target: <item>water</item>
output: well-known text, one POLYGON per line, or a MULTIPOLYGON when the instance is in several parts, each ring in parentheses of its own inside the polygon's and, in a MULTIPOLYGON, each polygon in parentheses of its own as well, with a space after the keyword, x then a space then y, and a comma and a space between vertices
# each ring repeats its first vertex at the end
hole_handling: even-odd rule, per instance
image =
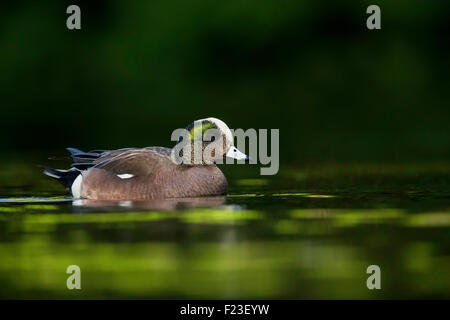
POLYGON ((144 201, 104 201, 74 200, 56 183, 40 174, 34 165, 13 163, 0 165, 0 298, 72 298, 76 299, 109 298, 260 298, 321 299, 450 298, 450 200, 450 166, 445 164, 399 165, 324 165, 284 167, 276 177, 260 177, 256 167, 227 167, 226 172, 230 185, 230 194, 225 197, 144 201), (81 290, 68 290, 66 269, 70 264, 81 267, 81 290), (367 290, 368 265, 378 265, 381 269, 381 290, 367 290))

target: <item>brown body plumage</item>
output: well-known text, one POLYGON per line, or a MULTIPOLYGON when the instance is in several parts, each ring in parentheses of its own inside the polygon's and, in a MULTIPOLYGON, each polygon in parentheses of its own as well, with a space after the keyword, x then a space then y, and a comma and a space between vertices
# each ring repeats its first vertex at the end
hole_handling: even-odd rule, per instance
POLYGON ((115 151, 105 154, 94 161, 96 165, 82 173, 81 198, 102 200, 106 199, 113 200, 139 200, 165 198, 192 197, 227 194, 227 180, 219 168, 215 165, 199 165, 189 166, 175 164, 170 157, 170 149, 154 147, 139 149, 129 149, 125 151, 115 151), (120 174, 128 174, 134 176, 126 179, 119 178, 120 174))

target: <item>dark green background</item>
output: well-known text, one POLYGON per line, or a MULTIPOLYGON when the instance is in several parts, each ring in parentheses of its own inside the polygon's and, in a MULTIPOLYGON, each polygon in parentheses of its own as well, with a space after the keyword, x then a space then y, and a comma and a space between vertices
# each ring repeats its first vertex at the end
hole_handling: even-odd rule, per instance
POLYGON ((0 11, 0 100, 2 120, 0 127, 0 297, 91 299, 95 298, 286 299, 421 299, 450 297, 450 216, 449 65, 450 1, 389 0, 385 1, 234 1, 52 1, 3 2, 0 11), (222 166, 229 183, 228 197, 115 202, 73 199, 59 183, 42 174, 37 163, 65 169, 70 163, 50 161, 47 157, 66 155, 65 146, 85 149, 156 145, 169 146, 172 130, 208 116, 220 117, 232 128, 280 128, 280 172, 274 176, 260 176, 260 165, 222 166), (66 6, 78 2, 82 11, 82 30, 69 32, 66 27, 66 6), (66 289, 66 267, 75 263, 82 269, 82 291, 66 289), (369 31, 366 26, 368 4, 379 4, 382 11, 382 30, 369 31), (382 290, 368 290, 366 268, 374 263, 382 269, 382 290))
POLYGON ((0 24, 0 88, 2 123, 0 128, 2 153, 40 150, 42 154, 68 145, 84 149, 158 145, 171 146, 170 135, 173 129, 185 126, 196 119, 211 116, 221 118, 232 128, 280 128, 281 164, 340 161, 397 162, 447 161, 450 156, 448 125, 450 114, 449 48, 450 6, 448 1, 290 1, 221 1, 19 1, 2 5, 0 24), (66 6, 79 3, 82 13, 82 31, 69 31, 66 27, 66 6), (382 11, 382 30, 370 31, 366 28, 366 9, 369 4, 379 4, 382 11))

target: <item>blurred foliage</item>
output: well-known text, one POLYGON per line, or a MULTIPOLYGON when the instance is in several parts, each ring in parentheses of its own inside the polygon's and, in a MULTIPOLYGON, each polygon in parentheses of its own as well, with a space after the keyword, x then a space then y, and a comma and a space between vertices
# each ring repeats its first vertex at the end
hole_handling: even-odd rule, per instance
POLYGON ((286 1, 234 0, 219 2, 200 0, 193 2, 179 1, 47 1, 18 1, 3 5, 0 22, 0 87, 2 122, 1 128, 3 154, 11 151, 52 149, 73 146, 86 149, 157 145, 171 146, 170 132, 206 115, 223 119, 231 128, 280 128, 281 163, 327 161, 367 160, 380 162, 446 160, 450 157, 448 126, 450 113, 449 40, 449 1, 378 1, 382 11, 382 30, 370 31, 365 28, 367 1, 286 1), (78 2, 82 12, 82 30, 69 32, 65 25, 67 5, 78 2))

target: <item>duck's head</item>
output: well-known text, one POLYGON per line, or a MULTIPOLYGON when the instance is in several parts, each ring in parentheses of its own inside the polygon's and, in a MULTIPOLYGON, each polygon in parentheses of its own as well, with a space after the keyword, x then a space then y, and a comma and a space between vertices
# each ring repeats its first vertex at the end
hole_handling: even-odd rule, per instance
POLYGON ((248 156, 238 150, 234 145, 233 134, 227 125, 219 119, 210 117, 208 118, 197 120, 187 126, 182 135, 179 135, 177 144, 174 148, 175 153, 179 155, 181 162, 186 165, 193 165, 200 164, 207 165, 217 163, 221 163, 225 157, 240 160, 249 160, 248 156))

